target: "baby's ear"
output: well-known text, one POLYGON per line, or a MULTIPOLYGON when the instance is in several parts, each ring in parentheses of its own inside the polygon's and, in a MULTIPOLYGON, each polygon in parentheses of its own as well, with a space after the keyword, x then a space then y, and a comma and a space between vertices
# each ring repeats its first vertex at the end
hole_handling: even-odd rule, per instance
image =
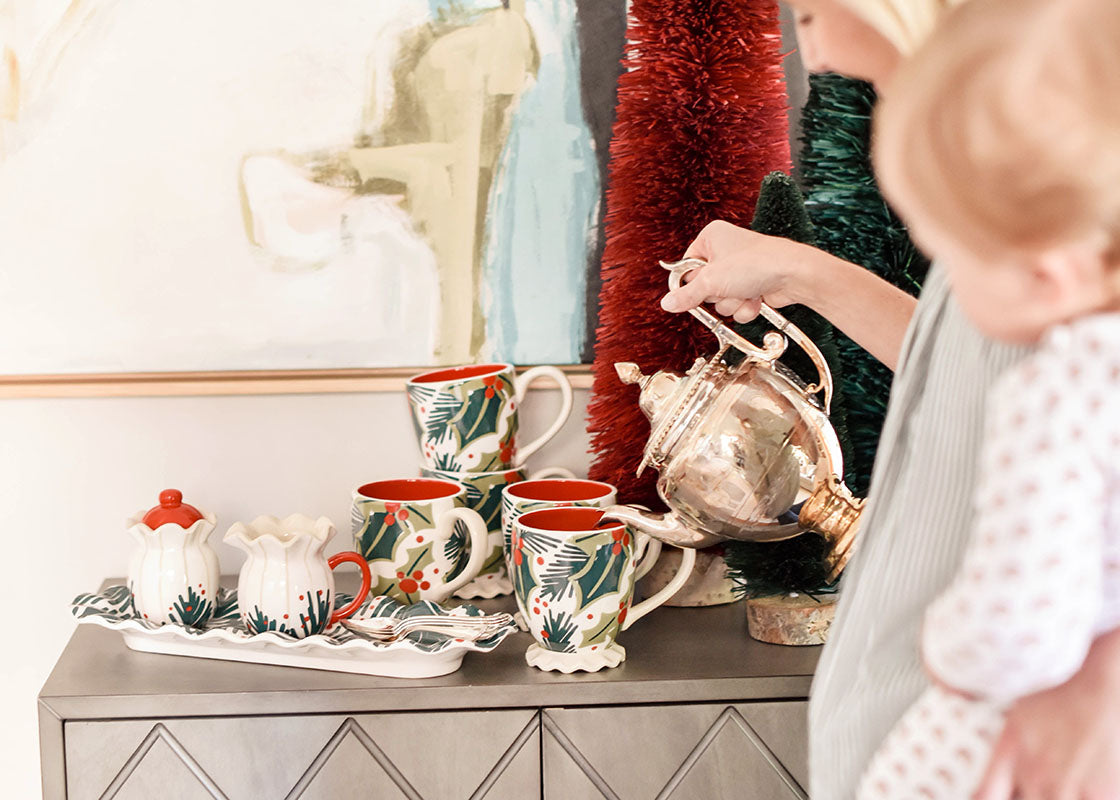
POLYGON ((1042 251, 1031 263, 1031 289, 1034 300, 1050 310, 1060 319, 1068 319, 1098 310, 1111 304, 1114 299, 1114 280, 1111 275, 1110 257, 1107 237, 1094 235, 1080 240, 1055 246, 1042 251))

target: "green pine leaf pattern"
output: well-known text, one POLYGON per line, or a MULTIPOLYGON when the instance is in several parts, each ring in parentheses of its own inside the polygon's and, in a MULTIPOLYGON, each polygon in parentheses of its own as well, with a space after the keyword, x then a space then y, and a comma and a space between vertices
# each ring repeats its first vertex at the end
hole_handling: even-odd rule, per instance
POLYGON ((550 549, 558 547, 561 540, 557 537, 537 531, 529 530, 521 530, 519 538, 525 548, 540 555, 550 549))
POLYGON ((309 591, 305 593, 307 605, 307 613, 300 613, 300 622, 302 631, 305 636, 319 634, 326 630, 332 610, 330 592, 325 590, 317 590, 314 596, 309 591))
POLYGON ((195 587, 188 585, 186 599, 181 594, 174 604, 174 619, 186 626, 193 627, 199 627, 209 619, 213 610, 212 600, 195 591, 195 587))
POLYGON ((559 599, 568 593, 573 587, 572 576, 580 574, 590 559, 590 555, 582 548, 570 543, 565 542, 558 551, 551 553, 547 569, 542 570, 540 577, 541 596, 552 600, 559 599))
POLYGON ((543 617, 540 635, 547 643, 546 648, 551 651, 570 653, 575 652, 575 647, 571 640, 577 630, 575 623, 570 620, 569 616, 563 613, 555 613, 549 610, 543 617))
POLYGON ((259 607, 255 606, 245 619, 246 627, 250 633, 255 634, 270 632, 280 633, 295 638, 299 638, 296 630, 280 621, 267 617, 259 607))
POLYGON ((443 546, 443 556, 450 563, 455 565, 448 577, 448 581, 452 580, 465 568, 467 559, 463 558, 469 537, 469 532, 465 523, 461 520, 456 520, 453 526, 451 535, 445 542, 443 546))
POLYGON ((78 618, 94 615, 105 616, 116 618, 127 618, 140 616, 136 613, 131 589, 127 586, 121 585, 116 585, 107 588, 102 594, 83 593, 74 598, 72 602, 73 613, 78 618))
POLYGON ((422 433, 418 431, 420 437, 430 439, 437 438, 441 432, 449 428, 448 423, 452 420, 461 412, 463 405, 462 399, 454 393, 443 391, 431 400, 428 407, 428 415, 425 420, 425 428, 422 433))
MULTIPOLYGON (((242 622, 236 590, 218 588, 215 616, 201 628, 176 627, 188 637, 197 637, 217 628, 223 628, 238 636, 247 638, 258 633, 269 632, 296 637, 296 631, 286 626, 283 620, 275 620, 266 616, 259 607, 254 607, 242 622)), ((80 620, 100 619, 111 624, 139 624, 148 631, 163 627, 139 618, 131 604, 131 592, 128 586, 115 585, 98 594, 84 593, 75 597, 71 604, 71 613, 80 620)), ((354 615, 358 618, 412 616, 417 614, 445 616, 452 612, 435 603, 427 601, 410 605, 402 604, 390 598, 370 595, 354 615)), ((432 632, 409 634, 407 644, 420 652, 431 653, 465 646, 452 635, 432 632)), ((470 644, 469 649, 486 651, 494 648, 507 636, 517 629, 512 623, 493 634, 470 644)), ((331 644, 340 645, 362 638, 337 623, 324 632, 331 644)), ((476 617, 484 614, 483 610, 466 603, 452 613, 476 617)), ((352 601, 354 597, 338 592, 334 600, 341 607, 352 601)), ((319 603, 316 597, 314 614, 320 615, 319 603)), ((395 649, 401 646, 399 642, 383 646, 395 649)))

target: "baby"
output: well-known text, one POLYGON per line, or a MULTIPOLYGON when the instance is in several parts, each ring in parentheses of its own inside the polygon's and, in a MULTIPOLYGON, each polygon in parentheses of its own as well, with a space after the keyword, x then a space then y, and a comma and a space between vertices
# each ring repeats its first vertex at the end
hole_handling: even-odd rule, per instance
POLYGON ((863 776, 859 798, 967 798, 977 787, 1003 725, 1003 711, 1017 698, 1063 683, 1078 670, 1094 637, 1120 625, 1120 4, 1117 0, 970 0, 950 17, 891 83, 876 114, 875 162, 885 192, 925 250, 945 266, 957 303, 982 333, 1007 342, 1038 344, 1037 351, 1001 376, 989 397, 972 536, 956 578, 926 612, 921 651, 932 685, 893 728, 863 776))

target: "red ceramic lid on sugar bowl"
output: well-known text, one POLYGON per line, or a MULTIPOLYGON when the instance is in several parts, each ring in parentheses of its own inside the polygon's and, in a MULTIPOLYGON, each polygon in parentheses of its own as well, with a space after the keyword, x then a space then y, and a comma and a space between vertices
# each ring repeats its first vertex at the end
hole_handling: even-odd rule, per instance
POLYGON ((182 492, 176 489, 166 489, 161 492, 159 498, 159 505, 152 508, 143 516, 142 522, 153 530, 167 523, 174 523, 184 528, 188 528, 197 521, 203 518, 203 514, 193 506, 182 502, 182 492))

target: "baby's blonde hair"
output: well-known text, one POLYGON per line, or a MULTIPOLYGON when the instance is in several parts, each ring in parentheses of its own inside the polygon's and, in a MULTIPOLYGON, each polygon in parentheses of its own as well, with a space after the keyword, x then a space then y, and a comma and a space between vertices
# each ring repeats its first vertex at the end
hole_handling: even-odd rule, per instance
POLYGON ((1110 237, 1114 254, 1120 238, 1120 0, 972 0, 948 15, 924 47, 902 66, 876 110, 875 149, 876 169, 886 193, 905 215, 919 213, 978 249, 1036 250, 1104 233, 1110 237))
POLYGON ((925 41, 935 28, 942 15, 951 7, 965 0, 838 0, 842 4, 881 34, 904 56, 910 55, 925 41))

